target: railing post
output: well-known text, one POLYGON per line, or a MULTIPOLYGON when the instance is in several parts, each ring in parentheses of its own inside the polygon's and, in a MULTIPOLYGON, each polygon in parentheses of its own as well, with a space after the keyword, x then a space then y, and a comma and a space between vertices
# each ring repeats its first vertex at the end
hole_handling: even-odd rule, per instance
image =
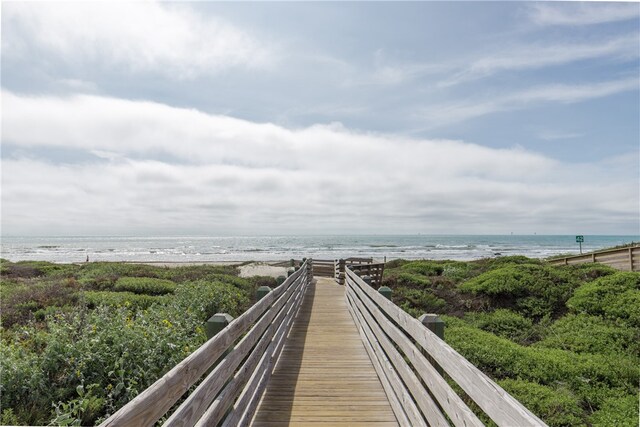
MULTIPOLYGON (((419 321, 428 329, 438 336, 440 339, 444 340, 444 335, 445 323, 435 314, 424 314, 419 317, 419 321)), ((423 352, 429 361, 441 375, 443 375, 444 371, 424 349, 423 352)))
POLYGON ((205 328, 207 339, 210 339, 227 326, 233 319, 233 317, 226 313, 217 313, 211 317, 207 320, 205 324, 205 328))
POLYGON ((392 291, 389 287, 385 286, 381 286, 378 290, 378 292, 390 301, 391 301, 392 291))
POLYGON ((259 301, 267 295, 272 290, 270 287, 266 286, 260 286, 257 291, 256 294, 256 300, 259 301))
POLYGON ((628 250, 629 262, 630 267, 630 271, 634 271, 633 253, 633 249, 631 246, 628 250))
POLYGON ((424 314, 419 317, 420 322, 426 327, 434 333, 441 339, 444 340, 444 333, 445 325, 444 321, 440 319, 438 315, 434 314, 424 314))
POLYGON ((345 285, 345 276, 346 274, 345 269, 346 263, 344 259, 340 259, 338 264, 339 266, 338 283, 340 285, 345 285))
POLYGON ((310 284, 313 279, 313 262, 312 258, 309 258, 307 261, 307 284, 310 284))

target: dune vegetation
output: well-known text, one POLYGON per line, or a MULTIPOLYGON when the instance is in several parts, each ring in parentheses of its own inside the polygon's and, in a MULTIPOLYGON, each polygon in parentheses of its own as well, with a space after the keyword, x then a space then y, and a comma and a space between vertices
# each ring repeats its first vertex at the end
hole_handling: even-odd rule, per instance
POLYGON ((519 257, 503 257, 470 262, 438 261, 411 261, 396 260, 388 263, 383 284, 392 288, 394 302, 416 317, 423 313, 439 313, 446 323, 445 339, 454 348, 493 379, 551 426, 638 426, 638 385, 640 378, 640 273, 621 272, 600 264, 586 264, 570 266, 551 266, 542 261, 519 257))
POLYGON ((168 268, 120 263, 54 264, 43 262, 9 262, 3 260, 1 266, 1 336, 0 359, 2 374, 0 389, 2 410, 0 425, 92 425, 107 417, 151 384, 205 341, 204 321, 216 312, 226 312, 236 317, 252 304, 257 286, 265 284, 275 286, 275 280, 268 278, 241 279, 233 267, 207 266, 168 268))
MULTIPOLYGON (((138 394, 205 341, 204 321, 217 311, 237 316, 252 304, 258 285, 276 286, 274 278, 240 278, 235 267, 207 266, 169 268, 121 263, 54 264, 43 262, 2 262, 0 279, 1 305, 1 425, 89 425, 101 421, 138 394)), ((415 317, 425 313, 439 313, 446 323, 445 340, 551 426, 636 426, 638 422, 638 384, 640 377, 640 273, 621 272, 599 264, 551 266, 542 261, 517 256, 468 262, 395 260, 388 263, 383 284, 393 289, 393 301, 415 317)))

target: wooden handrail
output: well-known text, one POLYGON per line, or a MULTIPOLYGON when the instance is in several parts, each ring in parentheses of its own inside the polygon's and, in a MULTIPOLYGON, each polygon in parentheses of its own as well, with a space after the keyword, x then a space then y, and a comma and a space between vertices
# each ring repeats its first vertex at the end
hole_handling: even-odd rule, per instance
POLYGON ((167 421, 168 425, 192 425, 204 415, 205 419, 220 421, 239 394, 244 403, 241 407, 234 406, 228 415, 238 420, 250 419, 247 409, 254 408, 257 403, 247 398, 246 388, 251 385, 251 397, 259 400, 252 379, 257 374, 261 377, 268 375, 274 359, 281 348, 284 338, 311 279, 311 260, 307 260, 302 267, 290 276, 280 285, 177 365, 162 377, 102 423, 101 426, 150 426, 156 423, 208 369, 224 355, 224 357, 207 377, 167 421), (249 355, 241 367, 239 363, 249 355), (233 345, 241 337, 241 341, 233 345))
POLYGON ((564 265, 585 263, 596 262, 611 266, 621 270, 632 271, 636 271, 640 270, 640 246, 632 246, 626 248, 612 249, 584 254, 550 259, 547 261, 553 265, 564 265))
POLYGON ((382 374, 395 392, 395 400, 401 404, 393 406, 393 398, 390 401, 399 421, 408 419, 409 425, 420 425, 427 422, 431 425, 448 425, 445 414, 455 426, 478 426, 483 424, 448 384, 426 357, 431 357, 498 426, 546 426, 543 422, 503 389, 423 325, 365 283, 357 274, 347 267, 346 274, 347 299, 355 320, 376 357, 384 356, 377 365, 382 368, 382 374), (406 401, 408 393, 421 413, 421 418, 416 420, 415 409, 406 401))

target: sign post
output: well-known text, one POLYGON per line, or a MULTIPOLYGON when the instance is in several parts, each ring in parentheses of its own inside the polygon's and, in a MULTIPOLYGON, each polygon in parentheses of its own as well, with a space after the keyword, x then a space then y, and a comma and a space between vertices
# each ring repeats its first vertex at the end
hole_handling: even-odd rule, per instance
POLYGON ((584 242, 584 236, 582 235, 577 235, 576 238, 576 242, 578 242, 580 246, 580 254, 582 254, 582 242, 584 242))

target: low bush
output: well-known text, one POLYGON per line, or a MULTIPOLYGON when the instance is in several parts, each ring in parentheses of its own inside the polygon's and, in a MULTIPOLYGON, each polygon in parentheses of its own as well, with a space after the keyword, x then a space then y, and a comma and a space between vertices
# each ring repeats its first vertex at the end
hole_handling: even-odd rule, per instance
POLYGON ((589 422, 594 426, 636 427, 639 425, 639 404, 637 394, 630 395, 606 399, 601 406, 601 409, 593 413, 589 418, 589 422))
POLYGON ((116 282, 114 288, 115 291, 121 291, 132 292, 137 294, 154 295, 162 295, 175 292, 176 284, 169 280, 144 277, 120 277, 116 282))
POLYGON ((640 329, 600 317, 582 314, 570 314, 554 322, 546 331, 544 339, 534 345, 534 346, 567 350, 578 353, 589 353, 608 354, 614 356, 618 354, 640 355, 640 329))
POLYGON ((533 323, 530 319, 524 317, 518 313, 505 309, 499 309, 492 312, 486 313, 479 312, 477 313, 467 313, 464 318, 466 322, 480 329, 511 340, 523 344, 531 340, 534 334, 533 323))
POLYGON ((578 354, 563 350, 521 346, 509 340, 478 329, 468 325, 462 320, 446 316, 445 320, 447 324, 447 342, 473 364, 497 379, 516 378, 549 386, 564 385, 579 397, 585 407, 599 408, 605 399, 614 394, 625 394, 634 393, 640 376, 637 366, 637 358, 621 355, 615 358, 596 354, 578 354))
POLYGON ((444 270, 444 264, 434 261, 426 261, 422 260, 420 261, 415 261, 405 264, 399 268, 404 271, 425 276, 438 276, 442 274, 444 270))
POLYGON ((82 293, 82 300, 87 307, 92 309, 102 305, 113 307, 127 307, 136 310, 149 308, 153 304, 165 304, 170 300, 165 296, 154 296, 129 292, 95 291, 86 291, 82 293))
POLYGON ((481 274, 463 283, 458 287, 461 291, 484 295, 491 297, 494 307, 500 308, 512 308, 527 316, 538 319, 546 315, 557 316, 566 310, 565 303, 572 293, 578 282, 572 279, 570 275, 548 266, 537 264, 509 264, 481 274))
POLYGON ((640 327, 640 274, 629 272, 618 272, 584 284, 577 289, 571 299, 567 300, 567 306, 575 311, 595 315, 601 315, 610 319, 622 319, 634 326, 640 327))
POLYGON ((196 266, 183 266, 163 269, 162 272, 158 273, 158 277, 174 281, 174 282, 179 283, 188 281, 205 280, 213 281, 217 277, 224 276, 237 278, 238 270, 235 266, 225 265, 200 265, 196 266))
POLYGON ((39 425, 63 422, 92 424, 98 419, 113 413, 203 343, 206 338, 202 322, 217 312, 226 312, 236 317, 251 303, 248 295, 229 283, 197 281, 181 284, 172 296, 155 297, 131 294, 130 296, 153 299, 166 298, 166 305, 155 304, 152 309, 134 309, 125 305, 116 307, 100 303, 94 310, 78 308, 72 312, 63 312, 47 317, 47 331, 29 324, 4 335, 0 360, 3 376, 0 386, 0 406, 4 409, 13 409, 12 413, 22 424, 39 425), (79 386, 83 387, 82 395, 78 391, 79 386))
MULTIPOLYGON (((58 306, 73 305, 77 300, 77 296, 78 284, 73 280, 52 280, 33 282, 33 278, 27 281, 23 281, 20 285, 16 284, 11 290, 8 295, 3 294, 0 303, 0 316, 3 327, 10 327, 15 324, 23 324, 30 320, 34 320, 34 313, 44 309, 50 306, 58 306)), ((2 287, 4 292, 5 286, 2 287)))
POLYGON ((415 317, 425 313, 439 313, 446 304, 444 300, 436 296, 428 289, 423 290, 415 289, 400 289, 394 297, 394 299, 399 303, 400 307, 411 315, 415 317))
POLYGON ((31 278, 47 276, 64 277, 71 276, 77 268, 77 266, 73 264, 59 264, 43 261, 20 261, 14 263, 3 259, 1 273, 3 277, 14 278, 31 278))
POLYGON ((498 382, 504 389, 519 401, 524 403, 526 407, 549 425, 554 427, 571 426, 582 426, 586 425, 585 415, 579 404, 579 400, 570 389, 563 387, 551 387, 538 384, 533 382, 515 379, 506 379, 498 382))

